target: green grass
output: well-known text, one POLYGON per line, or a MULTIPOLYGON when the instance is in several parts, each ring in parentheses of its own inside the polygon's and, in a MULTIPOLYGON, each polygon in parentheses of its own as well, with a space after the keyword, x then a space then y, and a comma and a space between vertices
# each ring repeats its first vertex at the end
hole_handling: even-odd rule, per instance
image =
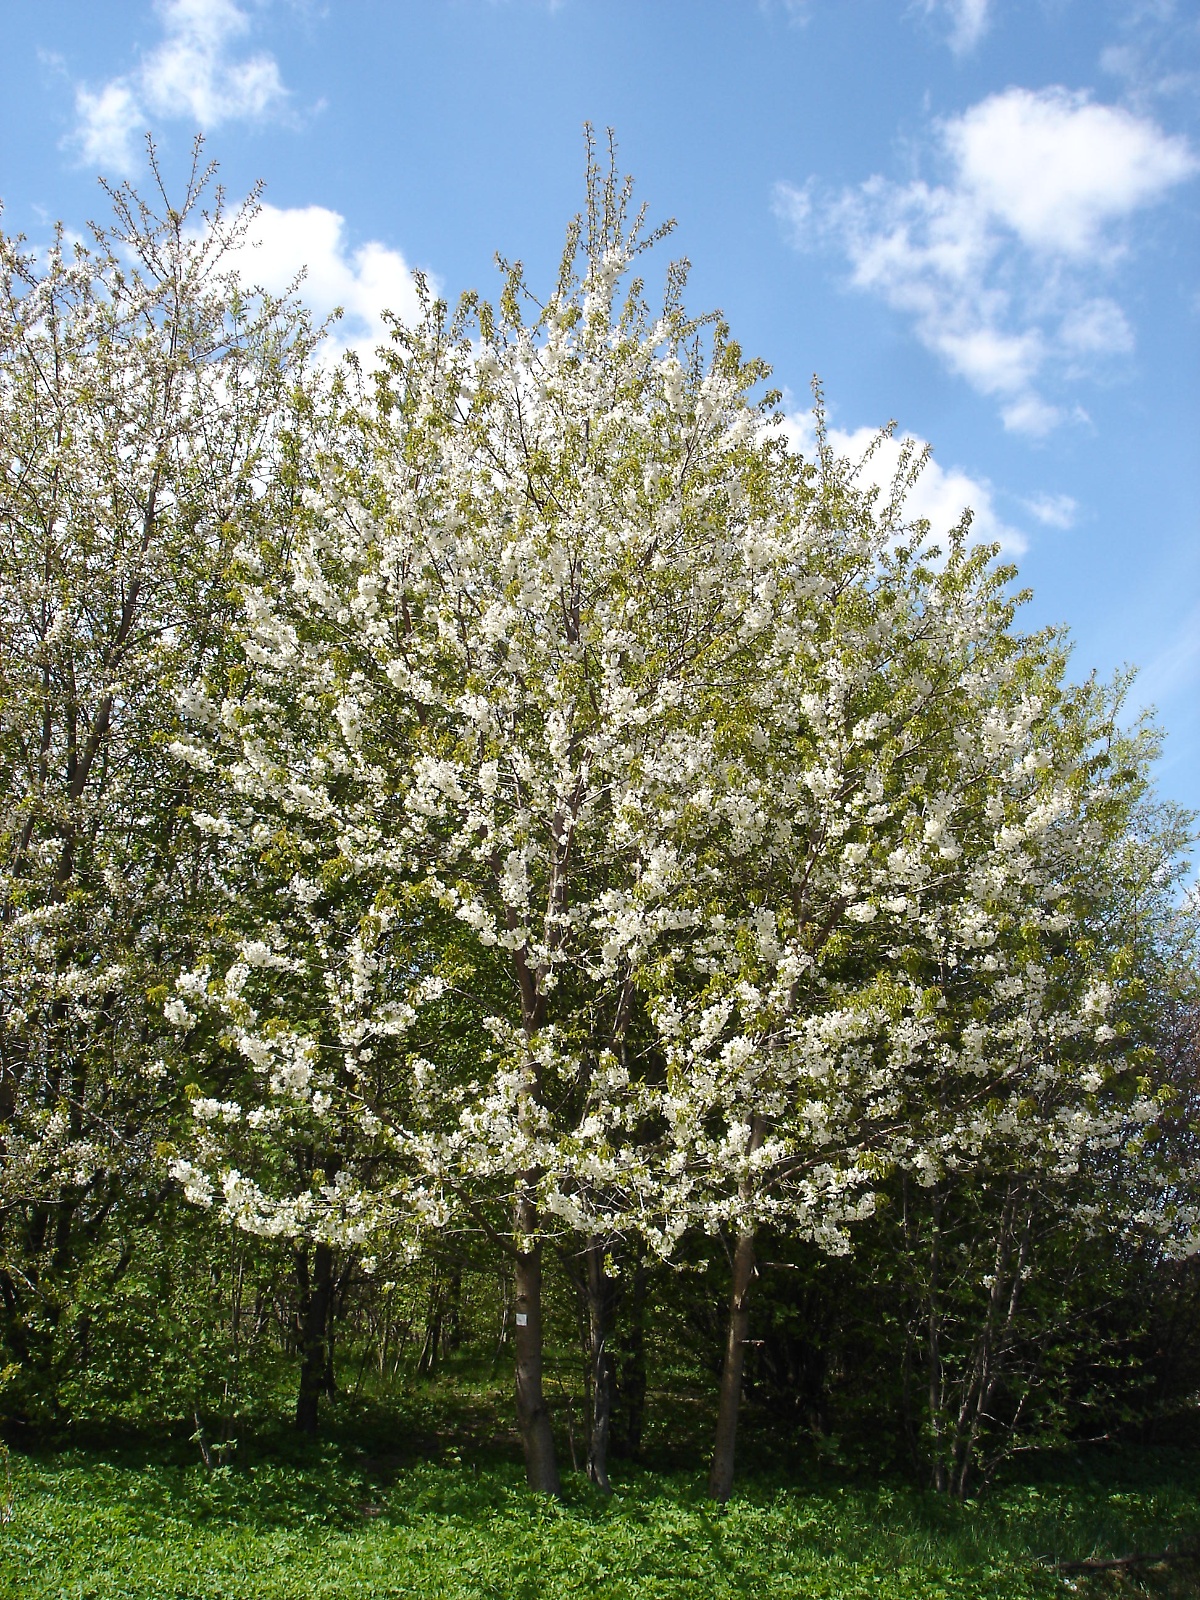
MULTIPOLYGON (((561 1507, 531 1498, 508 1442, 443 1445, 440 1460, 380 1452, 385 1435, 360 1432, 304 1449, 280 1435, 243 1448, 236 1464, 207 1471, 182 1438, 79 1443, 65 1449, 12 1453, 11 1518, 0 1531, 0 1593, 28 1600, 153 1600, 348 1600, 352 1597, 591 1597, 595 1600, 715 1600, 728 1596, 996 1600, 1063 1595, 1200 1595, 1200 1567, 1068 1582, 1040 1558, 1119 1554, 1196 1542, 1200 1532, 1200 1458, 1181 1452, 1100 1457, 1090 1469, 1069 1460, 1042 1469, 1038 1480, 1002 1486, 977 1505, 955 1506, 907 1486, 808 1468, 748 1475, 723 1516, 706 1502, 698 1473, 621 1470, 616 1495, 606 1502, 572 1474, 561 1507)), ((421 1436, 410 1415, 400 1424, 410 1447, 421 1436)))

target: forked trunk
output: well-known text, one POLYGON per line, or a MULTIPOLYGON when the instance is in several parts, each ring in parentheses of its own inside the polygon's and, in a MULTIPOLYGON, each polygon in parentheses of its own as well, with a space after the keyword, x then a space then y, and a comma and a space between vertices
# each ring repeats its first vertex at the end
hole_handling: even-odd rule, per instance
POLYGON ((528 1484, 535 1492, 558 1498, 562 1493, 550 1420, 543 1393, 542 1282, 541 1247, 536 1235, 537 1217, 535 1203, 526 1192, 517 1204, 517 1237, 521 1246, 515 1260, 514 1285, 514 1329, 516 1408, 525 1457, 528 1484))

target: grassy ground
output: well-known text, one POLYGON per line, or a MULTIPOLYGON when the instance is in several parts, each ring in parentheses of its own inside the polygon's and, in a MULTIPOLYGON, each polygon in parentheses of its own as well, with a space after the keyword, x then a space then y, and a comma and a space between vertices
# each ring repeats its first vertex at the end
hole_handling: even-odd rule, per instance
POLYGON ((367 1428, 345 1422, 329 1442, 306 1448, 262 1432, 238 1447, 236 1463, 207 1470, 185 1436, 79 1440, 68 1447, 12 1450, 10 1517, 0 1531, 0 1593, 28 1600, 153 1600, 348 1600, 352 1597, 591 1597, 595 1600, 711 1600, 728 1596, 996 1600, 1063 1595, 1195 1597, 1200 1594, 1200 1564, 1094 1577, 1058 1574, 1052 1561, 1195 1545, 1200 1539, 1200 1457, 1182 1452, 1147 1452, 1052 1463, 1033 1479, 1000 1487, 978 1504, 957 1507, 907 1486, 798 1461, 749 1469, 723 1516, 706 1503, 698 1472, 617 1470, 617 1494, 607 1502, 571 1473, 562 1506, 539 1504, 528 1493, 510 1441, 464 1422, 448 1429, 427 1408, 367 1428), (420 1459, 432 1442, 438 1459, 420 1459))

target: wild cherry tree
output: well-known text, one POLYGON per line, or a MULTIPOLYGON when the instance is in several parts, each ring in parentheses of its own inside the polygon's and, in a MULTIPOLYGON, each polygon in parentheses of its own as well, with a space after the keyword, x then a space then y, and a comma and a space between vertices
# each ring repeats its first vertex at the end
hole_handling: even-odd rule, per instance
MULTIPOLYGON (((1037 952, 1045 993, 1074 994, 1075 1027, 1052 1045, 1058 1071, 1028 1079, 1025 1100, 987 1106, 988 1126, 943 1145, 942 1156, 917 1184, 902 1167, 892 1182, 897 1220, 888 1232, 910 1308, 905 1362, 924 1375, 911 1389, 921 1415, 912 1435, 938 1488, 962 1497, 1018 1443, 1057 1438, 1076 1383, 1092 1385, 1111 1355, 1104 1343, 1115 1264, 1154 1261, 1195 1247, 1179 1197, 1194 1190, 1195 1176, 1177 1141, 1181 1126, 1162 1021, 1194 982, 1194 924, 1178 894, 1187 870, 1188 818, 1148 800, 1148 764, 1159 748, 1153 729, 1116 732, 1092 796, 1086 866, 1056 903, 1070 928, 1045 929, 1037 952), (1056 1370, 1054 1354, 1066 1340, 1076 1347, 1074 1360, 1056 1370)), ((951 1008, 977 1028, 984 1016, 982 988, 961 971, 945 992, 951 1008)), ((1111 723, 1125 685, 1109 690, 1090 685, 1076 707, 1097 730, 1111 723)), ((1030 953, 1027 930, 1015 942, 1011 923, 986 948, 1012 977, 1030 953)), ((994 1028, 989 1048, 1013 1056, 1015 1040, 994 1028)), ((1040 1048, 1031 1031, 1025 1050, 1040 1048)))
MULTIPOLYGON (((671 967, 656 1013, 675 1086, 669 1100, 675 1216, 733 1234, 733 1280, 711 1491, 720 1500, 729 1495, 757 1228, 767 1223, 836 1250, 848 1247, 844 1225, 871 1213, 879 1187, 899 1168, 924 1186, 988 1160, 1031 1171, 1070 1169, 1111 1134, 1114 1105, 1098 1103, 1092 1057, 1105 1040, 1109 953, 1098 949, 1083 910, 1099 853, 1121 834, 1144 784, 1145 751, 1116 736, 1116 704, 1091 686, 1069 689, 1058 639, 1015 633, 1010 573, 956 535, 944 560, 923 535, 897 538, 892 505, 879 516, 869 497, 856 515, 847 484, 841 524, 863 528, 865 571, 824 607, 802 649, 773 663, 766 682, 792 713, 755 722, 744 759, 762 772, 743 869, 723 876, 745 899, 715 901, 702 938, 678 951, 706 980, 690 990, 671 967)), ((1117 1114, 1123 1123, 1154 1112, 1146 1097, 1117 1114)))
POLYGON ((64 1280, 114 1212, 153 1198, 163 1184, 154 1146, 168 1131, 175 1100, 158 1057, 167 1032, 145 994, 187 955, 195 860, 179 817, 192 785, 165 751, 191 683, 224 648, 235 521, 278 520, 292 394, 312 340, 306 319, 295 306, 244 292, 226 270, 253 206, 228 214, 197 153, 181 204, 172 208, 161 188, 153 206, 127 187, 110 192, 114 220, 77 244, 60 232, 40 255, 16 238, 0 237, 0 782, 0 1292, 15 1359, 36 1366, 61 1319, 64 1280))
MULTIPOLYGON (((628 211, 628 192, 591 171, 588 219, 571 230, 558 285, 543 307, 530 301, 518 268, 510 270, 498 309, 470 298, 453 320, 433 301, 417 329, 399 328, 359 434, 325 459, 287 594, 247 585, 246 685, 213 710, 220 756, 199 745, 194 760, 221 764, 231 789, 228 817, 213 824, 236 841, 248 838, 240 805, 305 811, 326 840, 324 873, 354 885, 362 906, 405 905, 420 921, 413 953, 386 980, 400 986, 425 973, 404 995, 415 1040, 455 961, 472 966, 479 1030, 476 1054, 457 1075, 414 1050, 401 1102, 379 1109, 401 1178, 376 1202, 415 1217, 406 1195, 453 1203, 512 1252, 516 1285, 517 1399, 531 1484, 552 1493, 559 1486, 541 1376, 541 1253, 545 1237, 574 1232, 593 1251, 615 1229, 643 1227, 661 1251, 676 1239, 639 1131, 654 1060, 631 1059, 628 1040, 657 950, 669 932, 695 924, 706 827, 688 801, 697 789, 721 789, 730 698, 744 703, 783 571, 838 543, 835 529, 807 517, 810 473, 759 426, 758 365, 746 364, 719 324, 689 321, 678 302, 683 273, 672 269, 662 312, 653 316, 635 279, 618 302, 616 288, 653 236, 628 211)), ((268 1088, 284 1082, 266 1060, 316 1049, 299 1000, 253 1007, 268 1088)), ((189 1156, 188 1182, 237 1188, 222 1131, 259 1113, 238 1101, 211 1115, 203 1159, 189 1156)), ((214 974, 186 977, 172 1007, 215 994, 214 974)), ((316 1071, 305 1083, 308 1107, 333 1091, 316 1071)), ((366 1102, 343 1050, 344 1094, 366 1102)), ((290 962, 282 928, 274 959, 290 962)))
POLYGON ((179 757, 210 774, 220 800, 196 823, 218 840, 228 904, 220 929, 166 1004, 193 1061, 206 1057, 221 1093, 197 1094, 193 1143, 174 1168, 190 1194, 244 1227, 369 1251, 449 1226, 479 1228, 511 1256, 515 1281, 516 1399, 531 1486, 551 1494, 560 1486, 542 1376, 542 1256, 549 1239, 585 1258, 596 1409, 588 1467, 604 1483, 606 1254, 626 1234, 667 1258, 688 1232, 732 1233, 734 1273, 712 1492, 729 1494, 756 1228, 770 1222, 838 1251, 896 1167, 926 1180, 1003 1139, 1044 1161, 1091 1138, 1096 1123, 1072 1055, 1104 993, 1072 919, 1091 850, 1123 819, 1120 783, 1105 772, 1112 717, 1066 687, 1056 641, 1016 634, 1008 573, 957 530, 943 554, 903 521, 903 482, 881 503, 821 444, 815 464, 788 453, 759 379, 719 321, 687 318, 678 267, 653 313, 634 265, 653 241, 623 188, 591 167, 587 216, 571 229, 557 285, 541 304, 513 266, 496 307, 469 295, 454 316, 427 294, 419 324, 400 327, 360 403, 332 391, 284 586, 244 562, 242 663, 226 681, 210 681, 179 757))

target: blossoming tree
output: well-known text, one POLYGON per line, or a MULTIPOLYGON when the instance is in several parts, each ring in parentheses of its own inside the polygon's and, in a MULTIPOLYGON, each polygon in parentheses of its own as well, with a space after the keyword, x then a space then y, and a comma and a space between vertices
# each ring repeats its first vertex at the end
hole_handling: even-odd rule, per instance
POLYGON ((224 648, 234 521, 275 520, 281 499, 280 460, 292 393, 313 339, 298 307, 241 291, 227 272, 228 252, 243 235, 249 209, 228 215, 197 162, 181 206, 155 209, 126 187, 111 193, 115 220, 74 246, 60 234, 40 257, 9 236, 0 240, 0 840, 0 1285, 11 1346, 21 1363, 36 1368, 59 1320, 59 1290, 110 1216, 151 1204, 163 1181, 153 1146, 169 1129, 173 1098, 158 1056, 170 1034, 148 1008, 145 994, 187 955, 196 862, 179 815, 194 788, 164 748, 178 724, 176 700, 224 648))
MULTIPOLYGON (((419 329, 399 330, 360 449, 330 458, 295 560, 293 592, 248 594, 250 687, 214 713, 224 730, 230 802, 304 813, 334 846, 335 868, 370 903, 420 905, 427 987, 407 994, 409 1029, 444 979, 445 951, 467 946, 490 999, 474 1060, 456 1081, 414 1053, 405 1107, 387 1107, 393 1155, 407 1174, 406 1205, 433 1186, 508 1243, 516 1276, 517 1399, 532 1484, 554 1492, 558 1482, 541 1378, 541 1251, 545 1228, 594 1231, 598 1196, 631 1195, 640 1171, 622 1120, 631 1068, 624 1057, 639 975, 664 930, 692 918, 693 864, 677 841, 680 796, 719 761, 717 706, 753 659, 753 615, 778 555, 754 530, 805 493, 802 469, 775 451, 775 477, 764 472, 747 394, 758 376, 717 328, 704 364, 671 277, 664 315, 651 320, 637 285, 614 311, 615 285, 646 243, 640 218, 628 222, 625 193, 593 176, 587 238, 573 230, 556 295, 525 325, 519 274, 511 272, 499 311, 469 303, 454 323, 433 303, 419 329), (432 937, 451 918, 458 938, 432 937)), ((260 1054, 271 1093, 298 1096, 314 1118, 336 1114, 309 1028, 279 994, 267 1030, 240 1039, 245 1054, 260 1054), (273 1064, 286 1058, 306 1067, 288 1076, 273 1064)), ((257 1113, 203 1096, 196 1105, 210 1133, 180 1172, 197 1196, 207 1196, 215 1133, 257 1113)), ((189 1000, 229 996, 229 972, 186 976, 168 1011, 184 1027, 189 1000)), ((341 1088, 365 1105, 362 1040, 344 1041, 341 1088)), ((236 1210, 245 1180, 217 1160, 228 1204, 236 1210)), ((259 976, 294 961, 284 928, 259 976)), ((296 1225, 294 1202, 281 1196, 272 1212, 281 1228, 296 1225)), ((203 740, 179 753, 204 767, 215 760, 203 740)), ((232 816, 205 825, 244 839, 232 816)))
POLYGON ((497 308, 469 296, 454 317, 430 297, 417 327, 398 327, 371 394, 352 406, 334 386, 284 587, 245 561, 242 665, 198 699, 178 757, 211 775, 219 799, 197 822, 214 841, 229 904, 208 950, 178 981, 165 1009, 192 1053, 224 1061, 221 1094, 196 1094, 193 1146, 174 1167, 190 1194, 244 1227, 374 1251, 448 1225, 481 1227, 514 1263, 517 1407, 531 1486, 551 1494, 560 1486, 542 1380, 542 1251, 548 1238, 587 1257, 597 1407, 589 1465, 604 1482, 604 1254, 614 1238, 634 1233, 665 1258, 688 1231, 733 1232, 733 1284, 712 1493, 729 1494, 756 1228, 768 1221, 838 1250, 897 1165, 924 1179, 1003 1138, 1052 1161, 1091 1135, 1087 1082, 1072 1075, 1072 1041, 1101 1029, 1094 966, 1070 930, 1089 850, 1121 817, 1121 796, 1099 782, 1109 720, 1065 688, 1055 640, 1015 635, 1006 573, 956 531, 943 555, 903 521, 903 486, 880 503, 822 445, 813 464, 789 454, 748 364, 719 322, 686 318, 677 268, 655 314, 631 270, 654 236, 628 210, 628 191, 591 168, 588 215, 571 230, 556 290, 540 305, 512 267, 497 308))
POLYGON ((1097 854, 1120 833, 1142 788, 1145 755, 1115 737, 1115 707, 1089 686, 1075 692, 1062 685, 1063 656, 1054 637, 1016 635, 1003 571, 956 538, 944 563, 928 566, 910 543, 885 547, 881 521, 872 561, 877 578, 824 610, 809 661, 775 663, 771 682, 800 715, 756 723, 750 756, 763 775, 752 804, 755 834, 741 870, 724 875, 700 939, 682 943, 654 1015, 676 1086, 668 1097, 675 1216, 734 1234, 733 1281, 711 1492, 728 1496, 757 1228, 765 1222, 844 1250, 844 1224, 869 1214, 889 1173, 906 1169, 923 1185, 987 1159, 1049 1173, 1072 1168, 1124 1118, 1153 1115, 1153 1102, 1100 1105, 1096 1057, 1109 1053, 1110 950, 1095 941, 1086 913, 1097 854), (686 956, 707 981, 690 987, 679 976, 686 956))

